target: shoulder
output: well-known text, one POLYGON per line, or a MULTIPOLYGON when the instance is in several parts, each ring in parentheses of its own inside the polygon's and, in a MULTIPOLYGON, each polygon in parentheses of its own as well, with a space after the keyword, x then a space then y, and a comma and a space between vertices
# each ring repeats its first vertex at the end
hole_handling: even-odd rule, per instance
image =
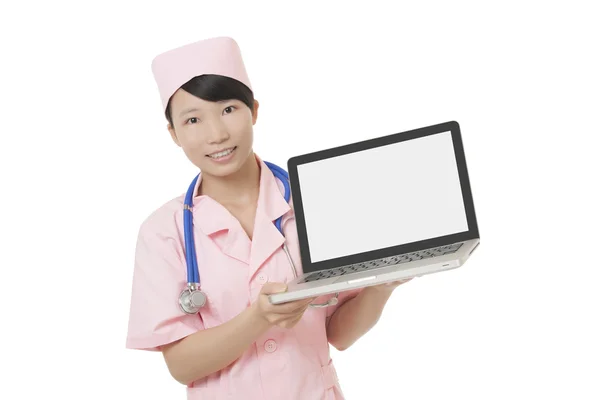
POLYGON ((179 228, 182 223, 183 213, 184 195, 180 195, 165 202, 153 210, 143 219, 139 229, 139 235, 142 237, 157 236, 176 236, 180 230, 179 228))
POLYGON ((136 264, 137 268, 148 268, 153 269, 158 268, 156 263, 178 265, 185 261, 185 254, 183 224, 183 201, 184 195, 172 199, 164 203, 153 210, 142 220, 138 231, 135 249, 136 264))
MULTIPOLYGON (((276 179, 276 181, 277 187, 281 196, 284 196, 285 192, 285 187, 283 183, 278 179, 276 179)), ((293 215, 294 211, 293 196, 290 190, 289 197, 290 195, 288 203, 290 207, 290 209, 287 213, 293 215)))

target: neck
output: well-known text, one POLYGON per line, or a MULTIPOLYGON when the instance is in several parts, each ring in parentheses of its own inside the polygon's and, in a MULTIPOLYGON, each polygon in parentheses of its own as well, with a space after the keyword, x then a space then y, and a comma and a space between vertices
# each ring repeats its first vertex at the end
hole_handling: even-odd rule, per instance
POLYGON ((253 152, 252 152, 239 170, 233 174, 223 177, 213 176, 209 175, 203 176, 199 190, 199 195, 206 195, 223 205, 242 206, 251 203, 256 203, 258 199, 260 180, 260 168, 253 152))

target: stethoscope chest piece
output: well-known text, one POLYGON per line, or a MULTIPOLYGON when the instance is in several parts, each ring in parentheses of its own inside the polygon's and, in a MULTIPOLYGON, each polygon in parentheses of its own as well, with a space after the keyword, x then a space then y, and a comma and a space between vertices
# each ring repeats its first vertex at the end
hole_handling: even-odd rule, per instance
POLYGON ((198 289, 193 289, 187 288, 181 292, 179 300, 180 309, 184 312, 188 314, 196 314, 206 303, 207 297, 205 293, 198 289))

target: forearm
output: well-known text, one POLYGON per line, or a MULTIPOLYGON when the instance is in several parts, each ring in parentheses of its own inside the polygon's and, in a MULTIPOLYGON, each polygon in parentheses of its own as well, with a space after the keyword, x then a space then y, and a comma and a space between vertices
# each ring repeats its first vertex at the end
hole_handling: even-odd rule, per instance
POLYGON ((339 308, 336 311, 331 317, 327 326, 327 333, 328 341, 337 349, 341 351, 349 347, 372 328, 378 321, 385 305, 391 295, 391 291, 379 290, 374 288, 368 287, 355 297, 349 300, 339 308))
POLYGON ((257 339, 261 335, 269 329, 269 324, 263 319, 258 317, 251 306, 229 321, 219 326, 199 331, 174 344, 164 347, 163 352, 171 375, 179 382, 186 385, 199 379, 225 368, 242 355, 257 339))

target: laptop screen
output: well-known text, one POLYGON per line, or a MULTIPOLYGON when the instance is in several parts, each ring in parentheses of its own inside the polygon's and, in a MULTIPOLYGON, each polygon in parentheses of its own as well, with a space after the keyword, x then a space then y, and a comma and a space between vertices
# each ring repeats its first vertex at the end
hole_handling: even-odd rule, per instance
POLYGON ((298 170, 298 179, 301 192, 311 261, 317 262, 467 231, 468 226, 452 139, 449 131, 299 165, 298 170))

